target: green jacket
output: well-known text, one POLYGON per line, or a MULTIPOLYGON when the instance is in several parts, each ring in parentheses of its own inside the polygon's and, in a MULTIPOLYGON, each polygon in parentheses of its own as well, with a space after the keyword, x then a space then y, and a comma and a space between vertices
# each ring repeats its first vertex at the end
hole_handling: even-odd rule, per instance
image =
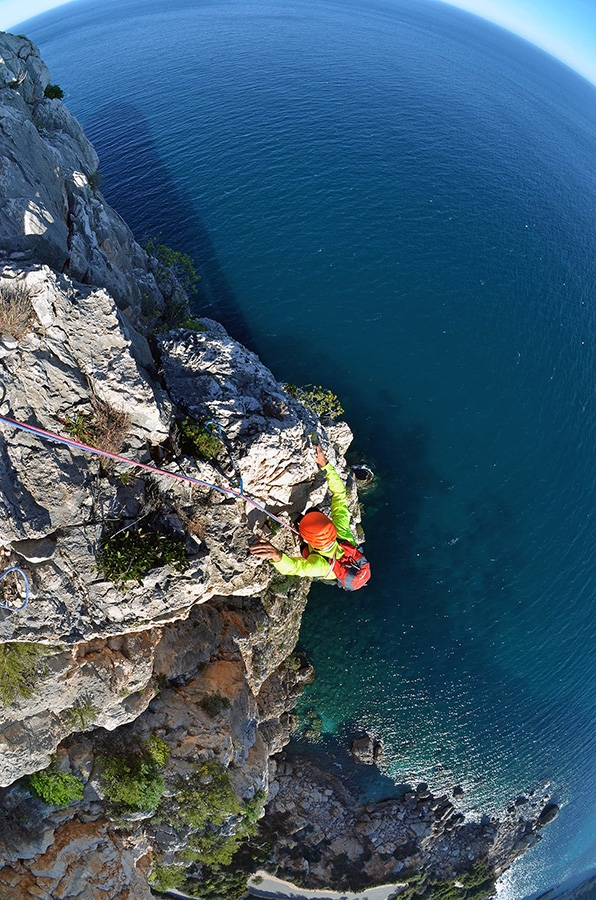
MULTIPOLYGON (((336 541, 331 549, 323 555, 309 546, 310 551, 308 558, 298 557, 290 557, 284 554, 279 562, 272 561, 276 569, 283 575, 294 575, 322 580, 336 581, 328 560, 342 557, 343 552, 336 541)), ((338 474, 329 462, 324 468, 329 488, 332 495, 331 508, 331 519, 336 528, 339 539, 356 546, 356 542, 350 528, 350 515, 348 507, 346 488, 338 474)))

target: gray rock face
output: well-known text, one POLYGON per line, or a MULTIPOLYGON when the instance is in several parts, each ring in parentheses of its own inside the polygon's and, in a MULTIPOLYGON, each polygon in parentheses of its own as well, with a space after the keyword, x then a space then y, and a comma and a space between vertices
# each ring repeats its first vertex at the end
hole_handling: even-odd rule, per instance
POLYGON ((60 100, 44 98, 44 90, 49 80, 48 70, 40 58, 38 49, 26 38, 0 33, 0 256, 9 261, 43 263, 84 283, 107 289, 121 308, 136 316, 140 314, 142 296, 152 307, 163 307, 163 299, 155 281, 148 259, 121 218, 104 200, 96 185, 99 160, 78 122, 60 100))
POLYGON ((44 94, 44 90, 50 79, 49 70, 40 58, 39 50, 33 43, 22 37, 6 33, 0 33, 0 88, 7 88, 17 91, 29 105, 41 100, 44 94))

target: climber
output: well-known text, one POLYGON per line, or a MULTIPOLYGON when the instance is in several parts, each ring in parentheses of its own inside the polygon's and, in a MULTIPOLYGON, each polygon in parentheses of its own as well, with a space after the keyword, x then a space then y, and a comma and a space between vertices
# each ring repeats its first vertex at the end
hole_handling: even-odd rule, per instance
POLYGON ((283 575, 295 575, 337 584, 347 590, 355 590, 363 586, 370 579, 370 566, 356 542, 350 529, 350 518, 346 488, 335 469, 328 461, 320 445, 316 443, 315 448, 317 464, 324 470, 332 497, 331 506, 331 518, 318 511, 306 512, 299 525, 300 535, 306 543, 301 557, 288 556, 268 541, 261 539, 249 548, 251 553, 261 559, 269 559, 277 570, 283 575))

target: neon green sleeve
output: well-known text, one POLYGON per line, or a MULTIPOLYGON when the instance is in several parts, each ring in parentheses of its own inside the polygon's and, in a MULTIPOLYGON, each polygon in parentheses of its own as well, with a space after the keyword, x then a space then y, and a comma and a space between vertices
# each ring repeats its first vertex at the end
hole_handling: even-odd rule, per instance
POLYGON ((328 560, 318 554, 313 553, 306 560, 302 557, 290 557, 283 553, 281 561, 271 561, 275 568, 283 575, 295 575, 303 577, 322 579, 330 578, 335 579, 328 560))
POLYGON ((331 510, 331 518, 337 530, 339 539, 347 542, 353 545, 357 544, 350 527, 350 514, 348 506, 347 491, 343 482, 330 462, 324 468, 329 488, 332 495, 331 510))

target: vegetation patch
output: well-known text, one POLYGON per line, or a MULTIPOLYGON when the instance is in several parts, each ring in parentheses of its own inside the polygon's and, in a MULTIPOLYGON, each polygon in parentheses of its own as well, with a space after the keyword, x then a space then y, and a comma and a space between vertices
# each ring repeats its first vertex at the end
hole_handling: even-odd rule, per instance
POLYGON ((204 696, 201 701, 200 704, 201 709, 214 719, 221 714, 223 710, 231 708, 231 704, 228 698, 218 693, 212 693, 204 696))
POLYGON ((197 829, 209 825, 220 827, 229 816, 241 816, 243 809, 242 805, 234 790, 228 771, 218 760, 210 759, 199 765, 194 773, 179 782, 176 798, 180 808, 180 817, 183 823, 197 829))
POLYGON ((66 806, 83 798, 83 784, 81 780, 72 774, 58 771, 55 767, 55 763, 51 763, 49 767, 25 777, 31 793, 49 805, 58 806, 66 806))
POLYGON ((4 706, 8 706, 18 697, 29 699, 36 695, 40 681, 49 673, 44 658, 50 651, 41 645, 32 643, 9 642, 0 644, 0 701, 4 706))
POLYGON ((63 99, 64 95, 64 91, 56 84, 48 84, 44 90, 44 97, 51 99, 63 99))
POLYGON ((89 174, 87 179, 90 189, 95 193, 99 188, 102 180, 102 176, 99 170, 95 170, 95 171, 89 174))
POLYGON ((409 879, 409 887, 399 896, 405 900, 487 900, 494 896, 496 888, 494 875, 490 871, 485 862, 477 862, 468 870, 460 874, 455 878, 447 881, 431 880, 419 875, 409 879))
POLYGON ((124 437, 128 433, 130 425, 130 416, 124 410, 116 408, 94 396, 92 412, 78 411, 72 416, 61 420, 67 434, 72 438, 82 443, 95 446, 108 452, 117 453, 121 450, 124 437))
POLYGON ((221 441, 206 428, 204 424, 189 417, 177 421, 175 427, 175 438, 182 453, 191 457, 209 460, 215 458, 221 452, 223 445, 221 441))
POLYGON ((79 701, 72 707, 63 711, 60 716, 63 723, 70 729, 77 731, 85 731, 93 727, 95 722, 101 711, 99 707, 95 706, 89 698, 84 698, 79 701))
POLYGON ((248 880, 259 866, 266 864, 270 867, 272 851, 271 841, 262 834, 253 834, 257 830, 253 827, 250 832, 250 836, 243 838, 230 864, 215 866, 202 866, 201 873, 201 880, 198 886, 189 879, 185 889, 190 895, 210 900, 238 900, 246 896, 248 880))
POLYGON ((1 282, 0 287, 0 334, 7 334, 18 340, 22 339, 27 333, 31 332, 35 318, 34 310, 31 304, 29 293, 25 286, 11 282, 1 282))
POLYGON ((196 317, 190 315, 187 319, 180 323, 179 327, 197 332, 206 332, 207 330, 206 326, 196 317))
POLYGON ((142 527, 118 529, 109 536, 102 539, 99 558, 99 567, 105 578, 122 587, 129 581, 137 581, 140 585, 145 575, 154 568, 170 565, 182 573, 189 567, 189 561, 185 541, 181 538, 175 538, 156 528, 142 527))
POLYGON ((203 326, 190 313, 189 296, 196 293, 196 285, 200 279, 191 257, 164 244, 159 243, 157 238, 149 238, 142 245, 150 258, 152 270, 165 302, 162 310, 156 303, 155 307, 147 298, 142 305, 142 310, 147 319, 147 327, 151 332, 156 333, 179 327, 190 328, 194 330, 203 330, 203 326))
POLYGON ((149 882, 152 888, 161 892, 165 892, 172 889, 181 888, 186 880, 186 874, 184 866, 174 865, 164 865, 156 864, 149 877, 149 882))
POLYGON ((156 808, 165 789, 165 782, 159 771, 167 762, 168 748, 164 741, 154 735, 148 743, 117 755, 100 755, 99 759, 102 769, 100 779, 105 796, 110 800, 131 810, 152 810, 156 808))
POLYGON ((187 293, 196 293, 196 286, 200 278, 196 271, 193 260, 189 255, 176 250, 164 244, 159 243, 157 237, 151 237, 143 241, 142 246, 146 253, 157 262, 157 274, 165 277, 172 274, 187 293))
POLYGON ((186 847, 177 857, 186 864, 186 880, 178 886, 184 893, 196 898, 213 898, 217 900, 237 900, 245 895, 248 878, 271 854, 270 841, 257 836, 257 823, 266 798, 265 791, 258 791, 250 801, 242 802, 236 795, 227 769, 218 760, 212 759, 198 765, 192 776, 179 779, 176 796, 162 800, 159 816, 180 831, 185 825, 193 829, 188 839, 186 847))
POLYGON ((332 421, 340 417, 345 412, 337 396, 329 390, 317 385, 308 385, 301 387, 289 383, 284 386, 287 393, 301 403, 308 409, 322 420, 332 421))

